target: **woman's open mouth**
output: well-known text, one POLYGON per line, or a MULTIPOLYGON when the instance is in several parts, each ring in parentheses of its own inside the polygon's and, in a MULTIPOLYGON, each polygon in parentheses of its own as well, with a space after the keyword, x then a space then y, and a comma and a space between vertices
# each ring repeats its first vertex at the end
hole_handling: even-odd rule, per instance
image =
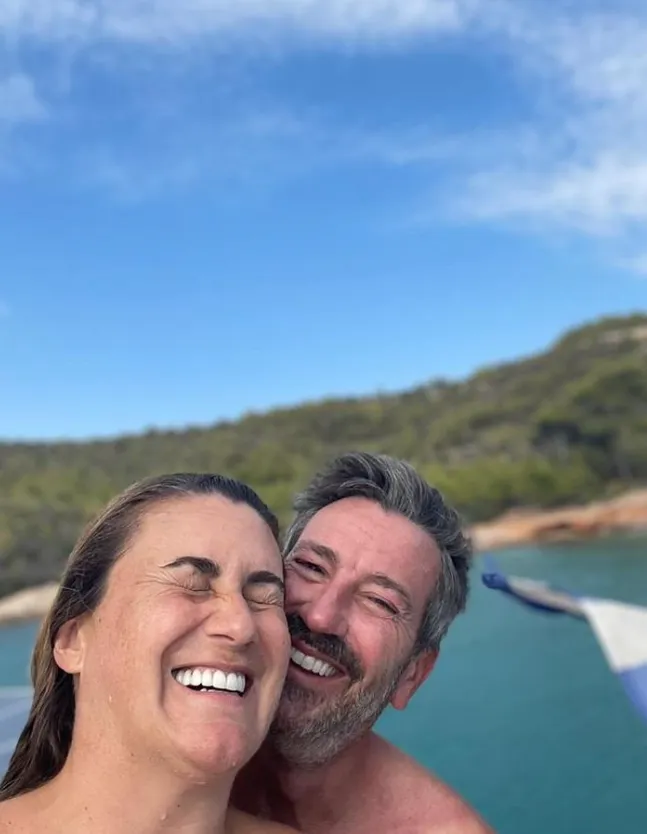
POLYGON ((241 672, 227 671, 212 667, 183 667, 172 670, 172 674, 175 680, 182 685, 196 692, 221 692, 242 697, 248 692, 252 685, 252 679, 246 674, 241 672))

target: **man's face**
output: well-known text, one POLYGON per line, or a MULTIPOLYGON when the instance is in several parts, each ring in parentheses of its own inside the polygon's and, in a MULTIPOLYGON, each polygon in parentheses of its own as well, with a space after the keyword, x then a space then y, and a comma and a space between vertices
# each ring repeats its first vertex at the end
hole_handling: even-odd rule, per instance
POLYGON ((385 512, 377 503, 363 498, 347 498, 334 503, 318 512, 306 526, 286 565, 287 613, 293 648, 285 688, 273 730, 274 742, 287 759, 305 766, 326 762, 367 731, 389 703, 402 710, 434 665, 435 653, 413 656, 414 644, 429 597, 440 571, 440 554, 431 536, 399 514, 385 512))

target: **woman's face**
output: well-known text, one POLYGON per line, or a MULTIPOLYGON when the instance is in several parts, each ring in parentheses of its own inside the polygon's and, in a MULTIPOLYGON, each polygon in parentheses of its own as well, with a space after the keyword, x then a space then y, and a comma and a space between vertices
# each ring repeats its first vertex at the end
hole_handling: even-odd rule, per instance
POLYGON ((90 735, 102 750, 118 743, 127 755, 172 763, 174 770, 199 775, 237 770, 254 755, 267 733, 280 696, 288 664, 290 643, 284 612, 283 567, 279 549, 267 525, 252 508, 219 496, 194 496, 170 500, 153 506, 144 516, 127 550, 111 570, 104 598, 93 614, 63 628, 55 652, 60 666, 78 675, 75 734, 90 735))

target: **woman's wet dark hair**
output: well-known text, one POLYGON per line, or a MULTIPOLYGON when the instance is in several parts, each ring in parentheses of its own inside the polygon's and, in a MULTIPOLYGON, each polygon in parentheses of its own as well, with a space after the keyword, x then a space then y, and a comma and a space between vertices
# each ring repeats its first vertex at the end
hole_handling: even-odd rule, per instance
POLYGON ((152 505, 179 498, 204 495, 222 496, 235 503, 245 503, 259 514, 267 524, 278 543, 279 529, 277 518, 249 486, 229 477, 208 473, 178 473, 149 478, 134 484, 110 502, 97 518, 89 524, 80 536, 68 559, 56 597, 47 616, 41 626, 32 657, 31 668, 33 699, 29 715, 0 786, 0 802, 39 787, 58 774, 66 761, 71 745, 75 711, 74 678, 58 667, 54 658, 54 644, 60 628, 67 622, 88 612, 94 611, 102 598, 110 570, 125 550, 141 519, 152 505))

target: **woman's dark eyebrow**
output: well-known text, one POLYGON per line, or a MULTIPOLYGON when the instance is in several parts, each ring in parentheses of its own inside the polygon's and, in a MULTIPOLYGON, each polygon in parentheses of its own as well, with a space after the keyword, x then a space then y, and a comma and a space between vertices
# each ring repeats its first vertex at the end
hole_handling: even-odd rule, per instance
POLYGON ((188 564, 200 573, 213 579, 218 577, 221 572, 220 566, 212 560, 205 557, 189 556, 183 556, 176 559, 163 567, 168 568, 174 568, 181 567, 188 564))
POLYGON ((261 570, 251 573, 246 580, 246 585, 262 585, 271 584, 277 586, 283 593, 285 590, 285 585, 282 579, 277 575, 270 571, 265 570, 261 570))

